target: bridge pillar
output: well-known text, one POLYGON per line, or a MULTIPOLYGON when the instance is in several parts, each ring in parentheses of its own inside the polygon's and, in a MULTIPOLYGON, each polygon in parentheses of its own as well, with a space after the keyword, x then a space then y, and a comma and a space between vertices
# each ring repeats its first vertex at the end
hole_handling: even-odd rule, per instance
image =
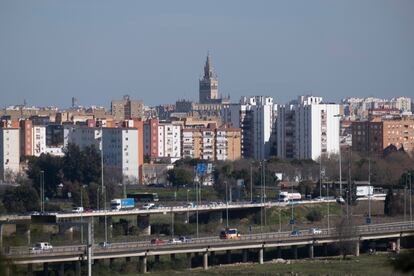
POLYGON ((231 262, 232 257, 231 259, 232 256, 231 255, 231 250, 226 250, 227 262, 229 265, 231 262))
POLYGON ((309 244, 308 246, 309 258, 313 259, 314 257, 314 246, 313 244, 309 244))
POLYGON ((137 218, 137 226, 141 231, 142 234, 146 235, 150 235, 151 233, 150 216, 151 215, 138 215, 137 218))
POLYGON ((396 241, 396 253, 400 253, 401 243, 401 242, 400 238, 397 238, 396 241))
POLYGON ((32 276, 33 274, 33 264, 28 264, 27 273, 28 276, 32 276))
POLYGON ((160 255, 155 255, 154 257, 154 261, 155 263, 159 263, 160 261, 160 255))
POLYGON ((208 252, 206 251, 207 252, 203 252, 203 269, 206 270, 208 269, 208 252))
POLYGON ((277 258, 279 258, 279 260, 282 256, 282 248, 281 247, 277 247, 276 249, 277 253, 276 251, 277 258))
POLYGON ((176 256, 173 252, 171 255, 170 253, 170 260, 173 262, 175 262, 176 258, 176 256))
POLYGON ((298 258, 298 255, 297 246, 295 245, 292 246, 293 258, 296 259, 298 258))
POLYGON ((360 243, 358 239, 355 243, 355 256, 359 256, 360 254, 360 243))
POLYGON ((248 249, 243 249, 242 252, 242 262, 245 263, 248 261, 248 253, 249 253, 248 249))
POLYGON ((109 264, 111 268, 113 267, 115 260, 114 258, 110 258, 109 260, 109 264))
POLYGON ((126 257, 125 261, 128 263, 129 262, 131 262, 131 257, 126 257))
POLYGON ((81 276, 81 261, 75 261, 75 275, 77 276, 81 276))
POLYGON ((43 270, 42 274, 46 276, 48 275, 48 264, 49 263, 45 262, 43 264, 43 270))
POLYGON ((324 244, 323 245, 324 255, 325 257, 328 256, 328 244, 326 243, 324 244))
POLYGON ((59 265, 59 269, 58 274, 60 276, 64 276, 65 274, 64 267, 64 263, 60 263, 59 265))
POLYGON ((192 265, 192 254, 190 253, 186 253, 186 257, 187 263, 188 268, 191 269, 192 265))
POLYGON ((141 273, 145 273, 143 274, 147 273, 147 257, 146 255, 141 257, 140 258, 140 263, 141 273))
POLYGON ((264 263, 263 259, 264 255, 264 250, 265 249, 261 248, 259 250, 258 258, 259 264, 263 264, 264 263))

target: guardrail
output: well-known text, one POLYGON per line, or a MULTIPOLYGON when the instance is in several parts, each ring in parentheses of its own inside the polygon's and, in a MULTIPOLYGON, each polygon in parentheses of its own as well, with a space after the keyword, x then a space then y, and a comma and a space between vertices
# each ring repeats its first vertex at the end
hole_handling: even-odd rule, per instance
MULTIPOLYGON (((208 246, 244 244, 250 242, 259 242, 264 243, 268 241, 280 241, 285 242, 301 240, 305 240, 331 238, 337 238, 338 234, 335 228, 323 228, 321 234, 313 234, 306 230, 299 230, 301 235, 292 236, 290 232, 275 232, 244 235, 238 239, 230 240, 224 240, 217 237, 210 237, 194 238, 187 242, 179 243, 170 243, 166 242, 162 244, 153 244, 149 241, 145 241, 121 243, 116 243, 112 244, 108 247, 102 247, 96 244, 92 247, 95 253, 127 252, 133 250, 143 250, 184 248, 190 246, 208 246)), ((79 254, 84 254, 86 251, 86 245, 76 245, 74 246, 59 246, 47 251, 32 251, 26 247, 13 247, 4 255, 12 257, 18 257, 49 256, 52 254, 62 254, 66 253, 79 254)), ((410 222, 401 222, 399 223, 392 223, 378 224, 363 226, 357 226, 355 235, 359 236, 363 235, 401 232, 410 230, 414 231, 414 224, 410 222)))

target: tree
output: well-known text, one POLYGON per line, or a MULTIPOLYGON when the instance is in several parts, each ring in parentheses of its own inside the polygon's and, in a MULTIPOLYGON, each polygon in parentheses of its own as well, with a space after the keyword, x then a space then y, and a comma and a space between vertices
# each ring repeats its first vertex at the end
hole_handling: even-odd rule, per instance
POLYGON ((93 182, 100 183, 101 173, 101 159, 99 151, 97 150, 95 146, 85 147, 82 151, 78 146, 73 144, 69 144, 65 150, 65 155, 63 158, 63 171, 65 179, 74 182, 76 181, 80 183, 87 184, 93 182))
POLYGON ((306 218, 307 220, 311 222, 320 221, 322 218, 322 214, 320 210, 313 209, 307 213, 306 218))
POLYGON ((337 246, 340 252, 340 253, 343 257, 344 260, 348 254, 350 254, 355 251, 355 245, 357 241, 358 235, 358 231, 356 226, 352 218, 351 217, 347 218, 343 218, 337 223, 336 228, 336 233, 338 237, 338 239, 337 246))
POLYGON ((391 264, 394 268, 396 270, 406 273, 414 272, 414 261, 413 263, 414 257, 414 250, 410 250, 410 251, 398 254, 394 260, 391 260, 391 264))
POLYGON ((9 213, 22 213, 39 210, 40 208, 40 201, 39 196, 36 190, 30 185, 24 185, 14 188, 10 188, 5 191, 3 198, 3 204, 6 209, 9 213))
POLYGON ((40 189, 40 181, 41 171, 45 172, 44 173, 45 197, 55 197, 57 193, 57 186, 62 182, 63 178, 62 171, 63 163, 61 157, 52 156, 49 154, 42 154, 38 157, 29 157, 27 176, 32 182, 35 188, 39 193, 40 189))
POLYGON ((183 185, 192 183, 193 181, 193 177, 192 172, 184 168, 176 167, 167 171, 167 180, 171 182, 173 186, 178 187, 183 185))

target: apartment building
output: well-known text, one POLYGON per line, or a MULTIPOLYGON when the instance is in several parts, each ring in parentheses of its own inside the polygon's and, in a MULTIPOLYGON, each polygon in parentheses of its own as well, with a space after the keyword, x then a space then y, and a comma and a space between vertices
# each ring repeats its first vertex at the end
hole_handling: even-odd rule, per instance
POLYGON ((322 155, 335 153, 339 153, 339 147, 340 109, 338 104, 324 103, 321 97, 307 96, 300 96, 296 101, 292 101, 289 105, 279 107, 277 119, 277 155, 282 158, 312 159, 316 160, 322 155))
POLYGON ((377 154, 382 154, 384 149, 392 145, 399 149, 403 149, 411 155, 414 149, 414 120, 410 119, 388 120, 381 120, 377 119, 370 121, 357 121, 352 123, 352 146, 353 150, 366 153, 370 152, 377 154))
POLYGON ((185 128, 182 132, 182 154, 183 158, 197 158, 205 160, 236 160, 241 158, 241 130, 236 128, 229 128, 225 126, 217 128, 215 124, 211 124, 206 128, 185 128))
POLYGON ((21 157, 25 156, 29 156, 33 155, 33 125, 31 120, 27 119, 20 121, 20 153, 21 157))
POLYGON ((144 105, 142 101, 136 100, 132 100, 129 95, 125 95, 122 100, 113 100, 111 103, 111 113, 115 121, 120 121, 137 118, 143 118, 144 116, 144 105))
POLYGON ((272 97, 262 96, 254 96, 250 97, 242 97, 239 104, 233 104, 229 105, 228 118, 225 120, 232 123, 233 127, 237 128, 241 128, 242 134, 242 139, 241 150, 243 158, 253 158, 259 160, 261 160, 269 157, 275 139, 274 134, 274 128, 275 118, 277 114, 277 105, 274 104, 272 97))
POLYGON ((46 153, 46 126, 42 125, 35 125, 37 126, 33 126, 32 134, 33 134, 32 140, 33 144, 33 155, 39 157, 42 153, 46 153))
POLYGON ((103 145, 103 149, 104 167, 119 170, 124 177, 124 181, 134 183, 136 183, 141 180, 141 173, 143 161, 143 156, 142 147, 140 147, 140 140, 143 137, 138 128, 96 128, 81 126, 65 126, 65 147, 70 143, 78 145, 81 148, 94 145, 98 149, 102 149, 101 142, 103 145))
POLYGON ((14 174, 19 173, 20 149, 19 140, 20 142, 19 128, 0 128, 0 179, 3 181, 7 180, 7 176, 10 174, 14 174))

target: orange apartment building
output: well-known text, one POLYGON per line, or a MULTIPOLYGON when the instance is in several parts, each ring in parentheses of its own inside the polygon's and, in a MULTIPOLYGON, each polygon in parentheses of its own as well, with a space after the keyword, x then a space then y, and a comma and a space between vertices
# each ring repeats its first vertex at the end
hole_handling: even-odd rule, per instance
POLYGON ((371 152, 381 154, 385 148, 393 145, 398 149, 403 148, 407 153, 412 154, 414 149, 414 120, 410 119, 402 119, 398 120, 378 120, 355 122, 352 123, 352 148, 357 151, 362 152, 371 152))

